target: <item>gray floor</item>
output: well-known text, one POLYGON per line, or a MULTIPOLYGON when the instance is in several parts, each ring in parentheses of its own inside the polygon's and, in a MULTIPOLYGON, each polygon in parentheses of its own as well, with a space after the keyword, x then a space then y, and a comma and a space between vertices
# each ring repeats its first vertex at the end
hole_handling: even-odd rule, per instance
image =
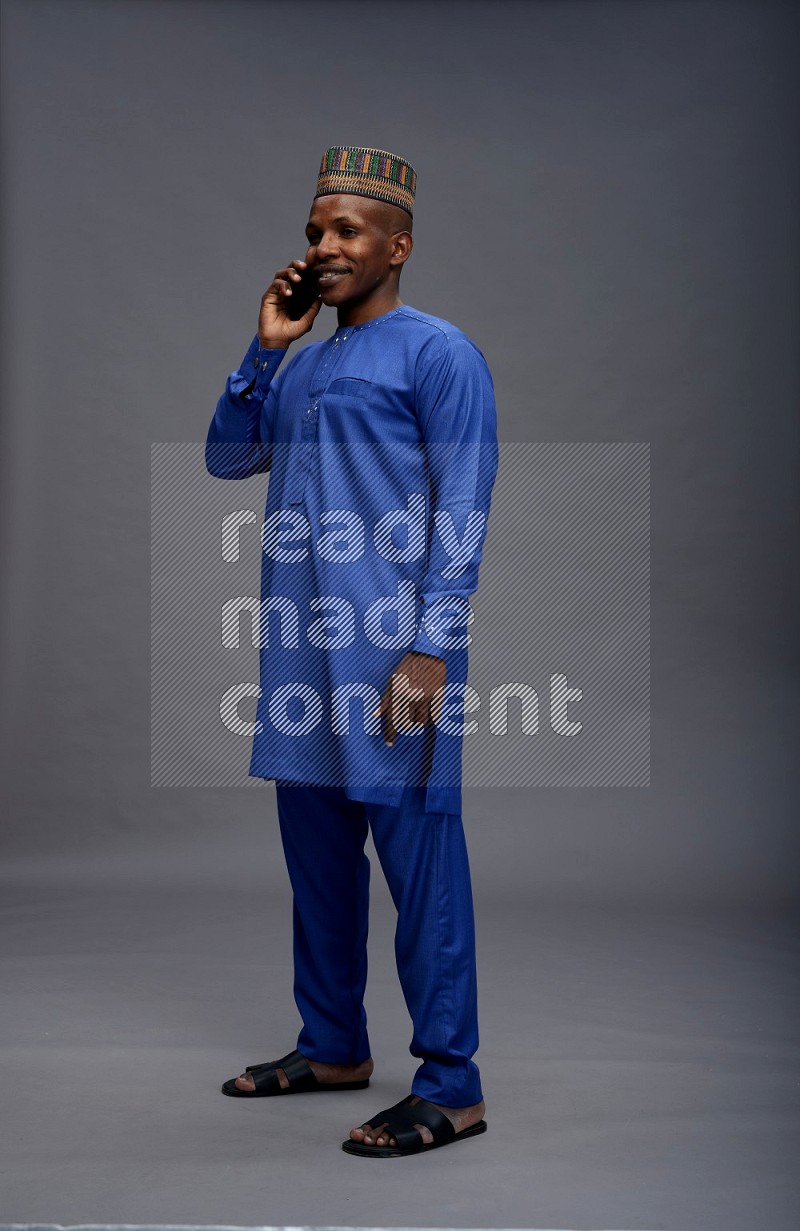
POLYGON ((414 1064, 407 1051, 410 1030, 393 969, 391 909, 379 871, 374 872, 368 1008, 376 1073, 369 1091, 239 1103, 221 1096, 220 1081, 295 1045, 298 1022, 291 996, 289 899, 273 838, 256 850, 204 847, 202 835, 193 851, 152 850, 124 858, 32 860, 7 867, 1 896, 5 938, 2 1090, 7 1132, 0 1218, 8 1222, 673 1229, 677 1231, 781 1231, 795 1226, 799 1208, 795 1157, 798 1119, 796 931, 792 920, 772 913, 539 905, 518 894, 504 899, 477 893, 483 1075, 490 1132, 480 1138, 422 1157, 370 1162, 345 1155, 338 1147, 348 1128, 406 1092, 414 1064))

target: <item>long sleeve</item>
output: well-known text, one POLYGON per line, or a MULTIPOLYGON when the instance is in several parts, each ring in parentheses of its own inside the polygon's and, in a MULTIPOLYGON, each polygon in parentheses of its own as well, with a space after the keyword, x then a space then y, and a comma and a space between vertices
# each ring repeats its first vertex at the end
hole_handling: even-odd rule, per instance
POLYGON ((253 474, 269 470, 272 456, 272 433, 277 403, 276 385, 272 381, 287 350, 283 349, 261 349, 257 334, 250 345, 239 368, 229 374, 224 391, 218 402, 208 433, 205 454, 206 467, 211 475, 227 479, 246 478, 253 474))
POLYGON ((477 588, 479 567, 487 528, 491 496, 499 461, 494 390, 490 372, 482 354, 467 338, 440 335, 421 353, 417 374, 417 406, 432 487, 430 547, 421 597, 422 611, 412 649, 448 660, 450 652, 467 647, 471 614, 468 598, 477 588))

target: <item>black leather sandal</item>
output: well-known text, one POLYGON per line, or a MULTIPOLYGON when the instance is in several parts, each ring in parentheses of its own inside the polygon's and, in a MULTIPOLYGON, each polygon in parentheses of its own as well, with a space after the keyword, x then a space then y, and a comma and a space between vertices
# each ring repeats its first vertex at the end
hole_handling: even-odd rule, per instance
POLYGON ((256 1088, 251 1091, 240 1089, 233 1078, 223 1083, 220 1090, 227 1095, 244 1098, 279 1096, 307 1092, 325 1092, 360 1089, 369 1086, 369 1078, 357 1081, 330 1083, 320 1083, 303 1055, 296 1050, 277 1060, 246 1067, 245 1072, 251 1074, 256 1088), (285 1088, 280 1085, 277 1068, 283 1069, 290 1085, 285 1088))
POLYGON ((410 1094, 396 1105, 378 1113, 369 1120, 375 1136, 385 1133, 395 1138, 397 1146, 384 1146, 368 1145, 349 1139, 342 1142, 342 1149, 349 1153, 365 1157, 397 1157, 431 1150, 485 1132, 487 1128, 486 1120, 481 1120, 474 1125, 457 1132, 449 1118, 431 1103, 421 1097, 417 1103, 410 1102, 416 1095, 410 1094), (434 1140, 426 1144, 418 1130, 413 1127, 416 1122, 430 1128, 434 1140))

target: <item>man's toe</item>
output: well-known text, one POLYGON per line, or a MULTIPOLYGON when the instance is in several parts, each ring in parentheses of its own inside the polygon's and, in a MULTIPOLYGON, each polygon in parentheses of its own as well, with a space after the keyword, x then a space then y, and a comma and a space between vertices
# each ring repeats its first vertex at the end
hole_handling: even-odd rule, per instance
POLYGON ((382 1131, 383 1126, 367 1123, 362 1126, 365 1135, 363 1139, 365 1144, 386 1144, 378 1139, 384 1135, 382 1131))
MULTIPOLYGON (((380 1126, 376 1126, 369 1123, 366 1123, 359 1127, 355 1127, 350 1130, 350 1139, 364 1144, 382 1147, 387 1146, 393 1147, 397 1145, 396 1139, 380 1126)), ((427 1144, 433 1141, 432 1133, 426 1125, 416 1124, 414 1126, 420 1134, 424 1143, 427 1144)))

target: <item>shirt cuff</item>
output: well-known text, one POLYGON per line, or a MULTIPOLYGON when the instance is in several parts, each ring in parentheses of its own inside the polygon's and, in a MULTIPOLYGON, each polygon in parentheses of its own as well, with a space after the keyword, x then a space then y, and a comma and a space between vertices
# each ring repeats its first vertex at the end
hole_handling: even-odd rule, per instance
POLYGON ((288 348, 280 349, 265 349, 260 346, 258 335, 255 335, 239 367, 231 378, 231 392, 245 399, 255 392, 264 396, 288 348))
POLYGON ((265 394, 288 348, 273 349, 258 348, 254 362, 257 373, 255 391, 265 394))
POLYGON ((437 645, 429 638, 423 630, 419 630, 409 648, 409 650, 431 655, 447 661, 448 657, 448 650, 437 645))
POLYGON ((447 662, 455 650, 467 648, 469 641, 467 629, 472 617, 472 610, 468 600, 462 596, 452 596, 442 593, 425 606, 422 619, 409 649, 436 656, 447 662))

